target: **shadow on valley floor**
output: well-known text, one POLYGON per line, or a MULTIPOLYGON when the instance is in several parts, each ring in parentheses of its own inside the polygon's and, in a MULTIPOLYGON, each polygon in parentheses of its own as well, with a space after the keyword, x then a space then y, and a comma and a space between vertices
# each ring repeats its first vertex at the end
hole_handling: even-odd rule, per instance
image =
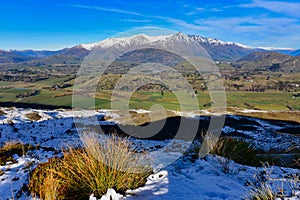
MULTIPOLYGON (((175 137, 178 139, 189 140, 198 139, 208 130, 212 116, 201 116, 194 118, 189 118, 177 116, 170 117, 165 120, 161 120, 150 123, 152 124, 146 123, 139 126, 115 124, 116 125, 101 125, 100 127, 97 125, 81 125, 85 127, 98 132, 111 133, 115 133, 121 135, 127 135, 142 139, 146 136, 151 135, 150 137, 146 137, 146 139, 157 140, 173 139, 175 137), (150 126, 153 127, 163 127, 155 134, 151 133, 152 129, 144 129, 145 127, 150 126), (179 125, 183 124, 183 126, 179 125)), ((222 126, 222 135, 233 136, 257 139, 256 136, 262 132, 270 135, 275 134, 281 135, 288 134, 295 136, 300 136, 300 124, 295 122, 280 121, 272 120, 264 120, 256 118, 233 115, 226 115, 224 126, 222 126)), ((213 116, 216 120, 220 119, 222 122, 223 116, 213 116)))
POLYGON ((0 102, 0 107, 9 107, 24 108, 41 109, 47 109, 51 110, 58 109, 70 109, 73 107, 68 106, 64 106, 48 105, 42 104, 30 103, 14 102, 0 102))

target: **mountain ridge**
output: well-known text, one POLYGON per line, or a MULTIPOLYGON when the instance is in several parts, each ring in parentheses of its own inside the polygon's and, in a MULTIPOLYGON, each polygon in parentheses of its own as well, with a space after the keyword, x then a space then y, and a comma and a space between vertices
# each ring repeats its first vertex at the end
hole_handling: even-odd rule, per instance
POLYGON ((267 70, 277 72, 284 72, 289 73, 300 72, 300 56, 291 56, 276 52, 253 52, 244 57, 236 62, 231 64, 233 67, 241 69, 254 70, 267 70))
MULTIPOLYGON (((214 61, 227 62, 235 62, 253 52, 271 52, 265 49, 251 47, 235 42, 225 42, 217 39, 199 36, 200 35, 187 35, 180 32, 171 35, 151 36, 143 34, 134 35, 129 37, 109 38, 98 42, 87 44, 80 44, 70 48, 65 48, 60 50, 54 51, 40 50, 42 51, 26 50, 12 50, 8 51, 0 50, 0 64, 7 63, 11 65, 18 63, 36 66, 58 64, 79 64, 84 58, 90 52, 95 48, 122 48, 133 47, 136 45, 140 45, 152 43, 158 43, 162 45, 171 46, 175 42, 180 42, 187 43, 192 41, 197 42, 205 49, 214 61)), ((298 55, 300 50, 294 50, 278 48, 278 52, 285 51, 286 54, 292 54, 298 55)), ((271 50, 275 52, 275 49, 271 50)))

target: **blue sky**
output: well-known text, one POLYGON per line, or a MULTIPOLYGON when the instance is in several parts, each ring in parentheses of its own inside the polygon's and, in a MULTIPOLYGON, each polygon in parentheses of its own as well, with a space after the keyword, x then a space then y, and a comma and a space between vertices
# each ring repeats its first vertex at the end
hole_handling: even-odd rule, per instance
POLYGON ((209 1, 191 0, 170 1, 166 0, 148 0, 138 1, 128 0, 124 1, 118 0, 105 1, 89 0, 19 0, 0 0, 0 49, 58 49, 84 43, 96 42, 124 31, 142 26, 154 26, 176 30, 188 34, 195 34, 207 37, 211 37, 226 41, 232 41, 251 46, 263 46, 300 48, 300 2, 295 0, 285 1, 251 0, 213 0, 209 1))

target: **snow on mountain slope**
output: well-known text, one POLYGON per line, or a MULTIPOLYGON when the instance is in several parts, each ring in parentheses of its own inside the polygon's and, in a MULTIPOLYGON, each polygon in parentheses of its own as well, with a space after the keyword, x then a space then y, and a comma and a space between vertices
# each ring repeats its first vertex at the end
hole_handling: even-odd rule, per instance
POLYGON ((189 37, 191 37, 197 41, 199 41, 201 43, 213 45, 215 46, 220 45, 224 46, 228 45, 226 46, 233 45, 238 46, 243 48, 252 49, 252 47, 238 43, 234 42, 227 42, 223 41, 213 38, 208 38, 197 35, 192 35, 189 37))
POLYGON ((88 44, 82 44, 79 46, 88 50, 91 50, 96 47, 108 48, 113 47, 124 47, 134 45, 141 45, 149 43, 153 43, 153 42, 166 40, 168 38, 172 36, 173 35, 159 36, 151 36, 143 34, 137 34, 139 35, 134 35, 129 37, 113 38, 109 38, 99 42, 88 44))
POLYGON ((217 39, 211 38, 202 37, 197 35, 186 35, 180 32, 175 34, 171 35, 151 36, 143 34, 134 35, 129 37, 111 38, 109 38, 99 42, 87 44, 83 44, 79 45, 79 46, 88 50, 91 50, 96 47, 108 48, 113 46, 116 47, 120 46, 121 47, 125 47, 131 45, 139 45, 151 43, 159 41, 164 43, 167 42, 177 41, 186 42, 190 40, 199 41, 197 42, 213 45, 224 45, 222 46, 229 45, 234 45, 239 46, 243 48, 253 48, 248 46, 241 44, 233 42, 225 42, 217 39))
MULTIPOLYGON (((196 35, 187 35, 180 32, 172 35, 156 36, 151 36, 143 34, 135 35, 129 37, 111 38, 95 43, 87 44, 82 44, 78 46, 87 50, 93 50, 95 47, 100 48, 112 48, 120 49, 144 45, 147 44, 153 44, 156 46, 163 45, 164 47, 173 48, 175 44, 185 45, 187 49, 191 43, 199 45, 200 50, 201 46, 207 51, 214 60, 225 61, 233 61, 241 58, 254 51, 257 51, 257 49, 249 47, 248 46, 233 42, 225 42, 217 39, 209 38, 204 37, 196 35)), ((266 51, 261 49, 260 51, 266 51)))

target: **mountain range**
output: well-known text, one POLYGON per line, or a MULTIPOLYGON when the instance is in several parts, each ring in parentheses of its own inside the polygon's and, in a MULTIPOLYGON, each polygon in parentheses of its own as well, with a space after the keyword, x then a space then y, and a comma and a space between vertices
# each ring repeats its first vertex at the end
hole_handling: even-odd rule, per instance
POLYGON ((152 36, 141 34, 128 37, 118 38, 110 38, 99 42, 88 44, 81 44, 73 47, 55 51, 51 51, 43 50, 45 51, 23 50, 24 51, 12 50, 8 51, 0 50, 0 65, 13 66, 41 66, 75 64, 80 64, 83 59, 95 48, 100 48, 104 49, 109 48, 121 48, 125 49, 137 45, 141 45, 149 43, 157 43, 171 47, 174 42, 187 43, 191 41, 199 43, 209 54, 214 61, 225 62, 232 62, 236 63, 234 66, 242 68, 250 66, 245 63, 252 63, 250 67, 263 66, 274 67, 274 64, 281 64, 283 67, 292 63, 293 66, 298 66, 298 57, 300 54, 300 50, 267 48, 260 48, 250 47, 234 42, 226 42, 216 39, 203 37, 196 35, 186 35, 182 33, 177 33, 172 35, 158 36, 152 36))

